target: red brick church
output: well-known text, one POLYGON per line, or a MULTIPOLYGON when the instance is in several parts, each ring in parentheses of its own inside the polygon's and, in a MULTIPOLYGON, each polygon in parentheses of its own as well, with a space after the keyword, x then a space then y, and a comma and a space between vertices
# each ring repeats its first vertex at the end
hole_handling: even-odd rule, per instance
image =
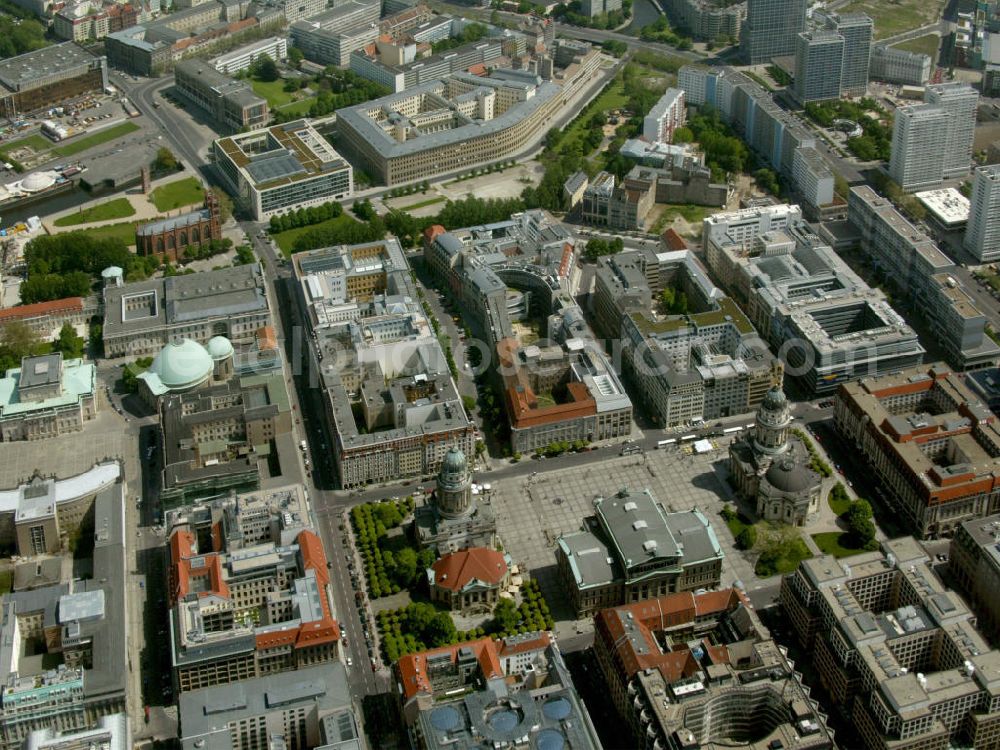
POLYGON ((183 252, 187 247, 204 245, 213 240, 221 240, 221 222, 218 201, 212 191, 206 191, 204 208, 195 211, 151 222, 138 226, 136 232, 136 253, 142 256, 156 254, 169 261, 176 262, 183 257, 183 252))

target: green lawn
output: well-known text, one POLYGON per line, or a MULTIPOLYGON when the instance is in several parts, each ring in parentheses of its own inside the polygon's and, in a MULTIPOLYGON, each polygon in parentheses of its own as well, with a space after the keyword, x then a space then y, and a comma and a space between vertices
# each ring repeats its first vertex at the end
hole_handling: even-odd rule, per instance
POLYGON ((850 535, 845 532, 838 532, 829 532, 817 533, 811 535, 816 544, 823 553, 832 555, 839 558, 859 554, 865 550, 850 546, 850 535))
POLYGON ((930 34, 893 45, 894 48, 928 55, 932 60, 936 57, 941 41, 940 37, 934 34, 930 34))
POLYGON ((62 217, 54 221, 54 226, 68 226, 128 217, 134 215, 135 211, 128 199, 123 197, 112 200, 62 217))
POLYGON ((293 94, 283 90, 284 80, 279 78, 278 80, 271 82, 267 82, 254 79, 250 79, 250 83, 255 93, 267 100, 269 105, 273 108, 278 108, 293 101, 293 94))
POLYGON ((340 216, 317 224, 291 229, 271 235, 282 251, 286 256, 290 256, 292 252, 292 248, 295 241, 299 236, 314 229, 334 226, 355 221, 352 217, 346 214, 340 216))
POLYGON ((445 201, 447 199, 441 196, 437 196, 422 201, 401 207, 399 210, 408 211, 419 209, 445 201))
POLYGON ((74 230, 98 239, 113 237, 121 239, 127 245, 135 245, 135 231, 136 225, 141 222, 124 222, 120 223, 87 229, 74 230))
POLYGON ((831 492, 828 496, 828 502, 829 506, 836 516, 842 516, 848 509, 852 502, 849 497, 845 499, 843 498, 838 499, 834 497, 832 489, 831 492))
POLYGON ((786 543, 773 546, 776 556, 770 559, 766 557, 768 550, 764 549, 755 566, 755 574, 761 577, 766 577, 778 574, 784 575, 795 571, 801 561, 811 558, 812 556, 806 544, 801 538, 796 538, 786 543))
POLYGON ((1000 275, 985 273, 976 274, 981 278, 995 290, 1000 292, 1000 275))
POLYGON ((565 153, 570 150, 572 145, 582 141, 589 130, 590 119, 596 114, 600 112, 606 113, 624 107, 629 101, 624 89, 624 82, 617 76, 587 107, 581 116, 575 119, 556 149, 559 153, 565 153))
POLYGON ((872 17, 874 24, 874 39, 881 39, 924 26, 940 20, 946 0, 855 0, 837 11, 843 14, 850 13, 865 13, 872 17))
POLYGON ((309 97, 307 98, 284 105, 278 108, 281 112, 304 116, 308 114, 312 106, 316 101, 316 97, 309 97))
POLYGON ((139 126, 132 122, 124 122, 117 125, 56 147, 52 150, 57 154, 66 157, 71 156, 91 148, 117 139, 132 132, 139 130, 139 126))
POLYGON ((204 190, 198 180, 192 176, 184 179, 171 182, 154 189, 150 195, 150 199, 159 211, 167 211, 194 204, 201 203, 204 199, 204 190))
POLYGON ((0 571, 0 594, 11 592, 13 575, 11 570, 0 571))
POLYGON ((53 147, 53 143, 39 134, 33 134, 24 138, 11 141, 0 144, 0 152, 9 153, 19 148, 27 146, 37 153, 46 151, 53 147))

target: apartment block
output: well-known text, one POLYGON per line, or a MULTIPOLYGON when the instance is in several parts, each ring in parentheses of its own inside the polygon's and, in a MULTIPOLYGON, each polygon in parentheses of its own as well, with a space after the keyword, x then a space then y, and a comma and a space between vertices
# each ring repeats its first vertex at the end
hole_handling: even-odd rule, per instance
POLYGON ((942 750, 960 744, 987 748, 1000 740, 1000 653, 991 650, 974 627, 974 618, 956 594, 945 589, 931 569, 929 557, 911 537, 884 542, 881 551, 863 553, 842 561, 827 555, 801 562, 797 571, 781 580, 780 604, 802 646, 810 651, 816 671, 832 702, 855 727, 866 750, 942 750))
POLYGON ((686 121, 686 111, 685 96, 683 90, 676 88, 669 88, 643 119, 642 137, 651 142, 662 142, 671 143, 673 139, 673 134, 676 128, 683 126, 686 121))
POLYGON ((974 171, 970 212, 964 240, 965 247, 979 262, 984 263, 1000 260, 1000 165, 989 165, 976 167, 974 171))
POLYGON ((826 727, 826 718, 794 669, 794 665, 768 635, 742 590, 734 588, 700 593, 678 593, 603 610, 595 616, 594 652, 607 686, 610 699, 632 733, 632 744, 622 737, 622 746, 677 748, 713 747, 737 742, 756 747, 830 750, 834 747, 832 731, 826 727))
POLYGON ((866 93, 871 61, 871 46, 874 30, 872 18, 863 13, 828 13, 826 17, 826 27, 839 33, 844 39, 844 52, 841 73, 840 89, 842 94, 854 96, 862 96, 866 93))
POLYGON ((504 40, 499 38, 486 38, 428 57, 416 57, 417 45, 407 40, 399 42, 378 40, 351 53, 350 68, 355 73, 384 86, 397 93, 411 87, 431 82, 452 73, 466 71, 477 66, 493 67, 504 54, 504 40))
POLYGON ((765 337, 775 351, 781 351, 786 374, 795 378, 807 392, 817 395, 832 394, 839 384, 868 374, 882 374, 918 364, 925 353, 912 328, 891 308, 880 290, 870 288, 803 222, 798 206, 775 206, 712 216, 704 221, 704 245, 709 268, 745 310, 750 323, 765 337))
POLYGON ((954 275, 955 266, 928 236, 909 223, 888 200, 880 196, 867 185, 851 188, 848 203, 850 220, 861 234, 861 248, 894 285, 909 296, 913 303, 930 324, 935 336, 935 343, 942 348, 948 360, 954 367, 964 370, 988 366, 1000 358, 1000 347, 986 333, 986 317, 954 275))
POLYGON ((747 2, 728 2, 721 5, 710 0, 665 0, 664 7, 672 23, 680 30, 698 40, 714 41, 722 37, 733 39, 738 39, 742 22, 746 15, 747 2))
POLYGON ((593 498, 594 515, 583 520, 585 530, 558 537, 556 551, 558 572, 578 619, 591 616, 599 610, 678 592, 714 588, 720 584, 723 553, 711 524, 699 510, 668 514, 648 490, 637 491, 624 488, 613 496, 593 498))
POLYGON ((961 522, 1000 512, 1000 424, 997 417, 972 392, 961 377, 939 363, 843 384, 835 399, 834 422, 841 435, 866 462, 898 520, 920 538, 950 537, 961 522))
POLYGON ((351 53, 374 41, 379 35, 378 25, 380 6, 376 3, 349 0, 346 4, 340 4, 307 19, 294 22, 290 26, 290 34, 293 44, 300 49, 308 60, 324 65, 348 66, 351 53))
POLYGON ((287 38, 275 36, 254 42, 222 55, 212 60, 212 64, 218 72, 228 75, 249 69, 256 61, 266 55, 277 62, 287 59, 287 38))
POLYGON ((957 82, 936 83, 926 87, 924 98, 925 103, 947 111, 953 116, 953 126, 949 131, 945 141, 943 171, 944 179, 968 176, 970 169, 979 95, 968 83, 957 82))

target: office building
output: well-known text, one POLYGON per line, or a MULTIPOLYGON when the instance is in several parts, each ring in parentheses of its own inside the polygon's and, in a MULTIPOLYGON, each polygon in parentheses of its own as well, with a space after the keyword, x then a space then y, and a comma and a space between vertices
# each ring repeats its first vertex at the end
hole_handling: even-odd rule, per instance
POLYGON ((295 672, 269 674, 228 684, 203 688, 181 694, 178 701, 181 750, 266 750, 272 748, 364 750, 368 747, 352 703, 345 666, 338 662, 306 666, 295 672))
POLYGON ((711 0, 665 0, 663 6, 673 25, 679 30, 695 39, 713 42, 722 38, 735 40, 739 38, 741 24, 746 15, 747 2, 733 2, 729 0, 722 5, 711 0))
POLYGON ((394 668, 395 688, 401 702, 401 713, 411 746, 420 750, 444 750, 455 747, 497 747, 570 748, 582 750, 600 750, 601 744, 586 707, 576 691, 569 671, 554 639, 547 632, 532 632, 494 640, 486 638, 408 655, 399 659, 394 668))
POLYGON ((249 127, 259 127, 269 120, 269 108, 266 100, 256 95, 248 81, 238 81, 218 72, 214 67, 201 60, 192 59, 179 62, 175 67, 175 85, 178 92, 186 99, 207 113, 216 125, 227 130, 239 131, 249 127))
POLYGON ((561 74, 549 81, 525 70, 494 69, 488 77, 456 72, 439 80, 337 111, 338 126, 344 148, 356 158, 360 166, 380 183, 390 186, 425 179, 434 175, 507 159, 531 148, 547 131, 553 117, 599 74, 601 55, 594 49, 578 54, 574 48, 564 44, 557 48, 556 63, 561 74), (558 49, 564 48, 572 53, 564 67, 558 49))
POLYGON ((712 592, 671 594, 601 611, 595 617, 594 652, 614 706, 631 731, 633 742, 622 737, 622 746, 674 748, 713 748, 738 744, 756 748, 805 748, 809 750, 830 750, 834 747, 832 733, 826 726, 826 719, 785 654, 769 637, 743 591, 735 588, 712 592))
POLYGON ((385 42, 380 39, 352 53, 350 59, 350 67, 352 71, 397 93, 411 87, 431 82, 455 72, 478 70, 478 66, 495 67, 504 53, 504 38, 485 38, 427 57, 417 57, 417 45, 408 37, 402 42, 385 42))
POLYGON ((903 189, 908 191, 937 186, 942 182, 944 174, 945 145, 955 118, 945 110, 924 105, 913 105, 897 108, 895 116, 889 170, 890 175, 903 189))
POLYGON ((292 414, 283 372, 279 369, 262 373, 236 376, 223 383, 204 383, 203 366, 213 366, 211 355, 190 339, 167 345, 166 352, 170 359, 159 357, 155 380, 162 386, 158 389, 161 437, 164 448, 160 500, 166 508, 234 490, 254 489, 259 485, 263 465, 276 456, 276 440, 291 432, 292 414))
POLYGON ((861 248, 873 263, 899 290, 907 295, 913 306, 929 323, 936 344, 955 368, 966 370, 988 366, 1000 358, 1000 347, 986 333, 986 317, 968 292, 957 279, 955 266, 928 236, 909 223, 888 200, 880 196, 867 186, 851 188, 849 199, 849 218, 861 235, 861 248))
POLYGON ((672 143, 674 131, 686 123, 686 109, 685 98, 683 90, 675 88, 668 88, 664 94, 650 110, 643 120, 642 136, 646 141, 672 143))
POLYGON ((106 57, 95 55, 73 42, 65 42, 26 53, 0 61, 0 116, 12 119, 60 104, 66 100, 100 92, 108 85, 106 57))
POLYGON ((957 82, 936 83, 926 87, 924 97, 926 103, 948 112, 952 115, 953 123, 948 132, 944 145, 943 178, 947 179, 967 176, 970 171, 979 97, 979 93, 967 83, 957 82))
POLYGON ((818 149, 811 147, 796 148, 793 158, 793 190, 797 197, 804 203, 803 212, 807 219, 815 220, 822 216, 826 207, 833 207, 835 200, 835 181, 832 171, 818 149))
POLYGON ((0 739, 5 750, 16 750, 34 731, 73 732, 95 727, 102 716, 125 713, 129 679, 127 634, 140 624, 127 622, 127 612, 133 611, 127 602, 125 539, 125 484, 120 476, 95 493, 92 511, 94 534, 92 578, 5 594, 0 602, 0 672, 3 676, 3 689, 0 695, 0 739))
POLYGON ((583 520, 586 530, 560 536, 557 541, 556 553, 559 578, 571 602, 576 620, 588 617, 602 609, 683 591, 713 588, 720 584, 723 553, 709 520, 698 510, 668 514, 648 490, 632 491, 624 488, 611 497, 596 497, 593 502, 594 515, 583 520))
POLYGON ((1000 515, 996 514, 965 521, 956 527, 948 552, 948 576, 969 603, 977 618, 977 629, 994 644, 1000 642, 1000 542, 1000 515))
POLYGON ((217 140, 213 144, 213 155, 226 187, 236 202, 258 221, 263 221, 274 215, 345 198, 353 193, 353 168, 307 120, 298 120, 217 140))
POLYGON ((22 358, 21 367, 9 368, 0 380, 0 441, 39 440, 82 430, 85 422, 95 417, 97 412, 96 366, 81 359, 64 360, 62 354, 56 353, 22 358))
POLYGON ((612 365, 584 321, 583 313, 567 291, 575 266, 575 239, 565 227, 541 210, 534 210, 512 215, 507 221, 448 232, 441 226, 431 226, 424 232, 424 256, 428 266, 453 293, 471 329, 496 352, 497 360, 506 365, 500 374, 504 405, 511 428, 511 449, 520 453, 545 447, 554 442, 592 441, 624 437, 631 432, 632 405, 612 365), (543 316, 548 344, 522 344, 516 333, 514 323, 534 315, 543 316))
POLYGON ((742 26, 740 36, 740 51, 746 62, 755 65, 769 62, 775 57, 795 54, 797 35, 806 30, 806 0, 748 0, 746 18, 742 26))
POLYGON ((930 78, 932 63, 931 57, 925 54, 912 52, 883 44, 872 45, 869 69, 870 79, 887 83, 906 85, 922 86, 926 84, 930 78))
POLYGON ((862 96, 866 95, 871 59, 871 48, 874 29, 872 19, 864 13, 828 13, 826 17, 826 27, 839 33, 844 38, 844 51, 840 79, 841 95, 862 96))
POLYGON ((908 536, 882 543, 882 549, 839 560, 828 554, 800 562, 797 572, 782 579, 779 603, 802 647, 811 655, 814 668, 830 700, 854 727, 865 750, 927 750, 961 746, 987 748, 1000 741, 1000 653, 992 651, 974 627, 974 618, 958 596, 941 585, 923 548, 908 536))
POLYGON ((252 344, 257 330, 270 324, 270 319, 262 269, 257 263, 235 267, 119 285, 107 285, 104 290, 103 338, 106 357, 155 355, 167 344, 175 340, 189 338, 205 344, 214 336, 225 336, 235 345, 252 344))
POLYGON ((789 431, 792 420, 788 399, 779 387, 770 389, 758 408, 754 425, 730 444, 729 457, 730 475, 737 494, 755 504, 757 518, 798 526, 804 525, 808 517, 818 511, 821 499, 822 477, 811 468, 812 459, 806 442, 789 431))
POLYGON ((285 60, 287 56, 287 38, 275 36, 256 41, 213 59, 211 63, 218 72, 225 75, 231 75, 250 68, 260 58, 267 56, 276 62, 285 60))
POLYGON ((962 378, 941 364, 904 369, 900 372, 844 384, 835 397, 834 422, 843 439, 853 444, 881 488, 883 498, 893 510, 897 519, 920 538, 949 537, 960 522, 1000 512, 1000 426, 996 417, 970 390, 962 378))
POLYGON ((169 638, 174 685, 180 693, 257 678, 273 673, 290 672, 339 658, 340 627, 331 614, 330 572, 320 538, 311 530, 298 530, 289 544, 270 537, 250 546, 237 538, 220 539, 220 532, 205 528, 200 533, 188 523, 174 525, 169 537, 168 605, 170 613, 169 638))
POLYGON ((380 4, 351 0, 304 20, 297 21, 289 26, 292 43, 300 49, 308 60, 324 65, 348 66, 351 53, 375 41, 379 35, 378 25, 380 4))
POLYGON ((965 381, 971 392, 991 409, 996 415, 1000 416, 1000 368, 992 367, 968 373, 965 381))
POLYGON ((300 291, 297 299, 314 336, 309 355, 324 390, 324 405, 334 441, 332 450, 342 488, 356 488, 372 482, 436 474, 450 448, 458 447, 465 456, 473 455, 475 428, 466 413, 439 342, 419 302, 410 270, 397 239, 321 249, 295 254, 291 261, 300 291))
POLYGON ((977 167, 974 172, 969 219, 965 234, 964 243, 965 247, 979 262, 984 263, 1000 260, 1000 166, 995 165, 977 167))
POLYGON ((891 308, 881 291, 869 287, 802 221, 799 207, 785 205, 739 211, 710 217, 704 220, 704 244, 709 268, 745 310, 750 322, 776 351, 782 351, 786 374, 794 377, 805 391, 817 395, 832 394, 840 383, 869 374, 882 374, 920 363, 924 350, 910 326, 891 308))
POLYGON ((835 99, 840 98, 845 46, 845 39, 839 32, 827 30, 815 30, 801 33, 797 35, 795 51, 795 69, 793 89, 796 98, 802 103, 835 99))
POLYGON ((677 427, 754 411, 770 387, 781 384, 781 364, 758 344, 759 337, 745 314, 709 280, 707 274, 693 253, 687 250, 660 251, 626 252, 599 260, 593 297, 595 323, 604 337, 622 341, 622 369, 647 411, 661 427, 677 427), (682 299, 685 309, 678 312, 662 301, 665 294, 675 302, 682 299))
POLYGON ((127 714, 123 713, 103 715, 93 727, 76 730, 71 729, 60 731, 50 727, 33 731, 28 735, 23 744, 23 750, 77 750, 81 748, 91 748, 95 750, 129 750, 132 746, 131 722, 127 714))
POLYGON ((70 540, 76 537, 87 519, 93 516, 96 498, 120 481, 121 467, 116 461, 97 464, 86 472, 63 480, 38 475, 12 489, 0 491, 0 543, 15 550, 21 558, 31 558, 41 555, 54 555, 69 547, 70 540))

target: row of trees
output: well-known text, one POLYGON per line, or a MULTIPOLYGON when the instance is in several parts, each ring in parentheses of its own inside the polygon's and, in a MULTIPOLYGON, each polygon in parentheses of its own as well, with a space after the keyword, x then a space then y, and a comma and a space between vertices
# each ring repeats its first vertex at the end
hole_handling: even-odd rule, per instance
POLYGON ((432 43, 432 53, 437 54, 470 43, 478 41, 487 35, 488 29, 484 24, 478 23, 470 23, 464 27, 458 35, 437 41, 432 43))
POLYGON ((644 41, 661 42, 675 47, 682 50, 689 50, 692 46, 692 41, 690 38, 677 34, 670 24, 666 16, 660 15, 653 23, 645 25, 640 32, 640 38, 644 41))
POLYGON ((418 218, 404 211, 398 210, 391 210, 384 219, 385 228, 398 237, 404 246, 415 247, 420 243, 423 231, 433 225, 440 225, 448 229, 485 224, 501 221, 526 208, 525 202, 519 198, 491 198, 485 199, 473 196, 457 201, 448 201, 435 216, 418 218))
POLYGON ((367 222, 360 222, 345 216, 342 221, 319 225, 305 232, 294 240, 293 247, 293 252, 300 252, 326 246, 342 244, 356 244, 375 241, 384 238, 386 230, 385 223, 377 216, 367 222))
POLYGON ((315 224, 339 217, 343 212, 341 204, 337 202, 329 202, 316 206, 312 206, 295 210, 285 214, 270 217, 270 231, 274 233, 285 231, 292 229, 315 224))
POLYGON ((622 238, 616 237, 610 241, 596 237, 588 240, 584 250, 584 257, 589 261, 594 262, 601 256, 617 254, 624 249, 624 244, 622 238))
MULTIPOLYGON (((350 71, 330 66, 312 81, 312 86, 317 90, 316 100, 311 106, 308 113, 309 117, 318 117, 327 115, 338 109, 381 97, 390 93, 388 88, 350 71)), ((304 114, 297 110, 272 109, 272 116, 276 122, 283 122, 300 118, 304 114)))

